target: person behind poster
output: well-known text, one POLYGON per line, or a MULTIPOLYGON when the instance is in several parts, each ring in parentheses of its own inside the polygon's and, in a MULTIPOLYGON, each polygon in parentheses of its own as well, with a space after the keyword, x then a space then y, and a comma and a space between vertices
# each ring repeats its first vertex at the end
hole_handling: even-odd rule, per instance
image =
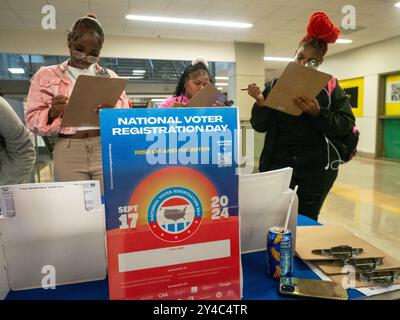
MULTIPOLYGON (((27 100, 26 123, 28 128, 35 133, 44 136, 53 136, 57 137, 54 148, 54 169, 55 181, 99 180, 103 191, 103 182, 99 127, 61 127, 61 120, 76 81, 79 75, 87 75, 114 78, 118 76, 112 71, 104 68, 98 64, 99 58, 104 41, 104 31, 100 23, 93 14, 77 19, 68 35, 68 46, 70 54, 69 59, 61 64, 41 68, 32 78, 27 100)), ((129 102, 125 92, 123 92, 115 107, 120 108, 129 108, 129 102)))
MULTIPOLYGON (((198 93, 211 82, 214 83, 212 76, 208 68, 208 62, 203 58, 197 58, 191 63, 193 64, 187 66, 178 81, 174 96, 168 98, 160 104, 159 108, 175 108, 186 107, 186 105, 192 97, 193 97, 198 93)), ((217 102, 214 106, 224 106, 224 104, 217 102)))
MULTIPOLYGON (((298 184, 299 212, 317 221, 322 205, 338 174, 339 153, 325 136, 339 138, 344 136, 355 126, 355 120, 349 101, 344 92, 333 77, 327 87, 323 89, 315 99, 303 96, 298 96, 295 102, 298 107, 305 112, 298 117, 289 115, 264 106, 266 98, 277 80, 267 82, 264 92, 255 84, 249 84, 247 93, 256 100, 252 110, 251 123, 253 128, 259 132, 267 132, 263 150, 261 155, 259 168, 261 172, 290 167, 294 169, 291 184, 291 188, 298 184)), ((324 56, 327 52, 329 43, 335 43, 341 31, 335 26, 324 12, 317 12, 312 15, 307 28, 307 34, 300 42, 295 54, 295 62, 304 66, 313 65, 318 67, 323 61, 324 56)))

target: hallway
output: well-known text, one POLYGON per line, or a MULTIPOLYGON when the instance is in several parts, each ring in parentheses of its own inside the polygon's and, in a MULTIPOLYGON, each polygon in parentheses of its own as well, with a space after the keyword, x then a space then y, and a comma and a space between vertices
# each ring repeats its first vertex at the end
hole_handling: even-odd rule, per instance
POLYGON ((400 260, 400 163, 387 161, 357 158, 346 164, 341 166, 338 179, 327 198, 322 209, 318 220, 323 224, 341 226, 345 227, 377 247, 396 258, 400 260))

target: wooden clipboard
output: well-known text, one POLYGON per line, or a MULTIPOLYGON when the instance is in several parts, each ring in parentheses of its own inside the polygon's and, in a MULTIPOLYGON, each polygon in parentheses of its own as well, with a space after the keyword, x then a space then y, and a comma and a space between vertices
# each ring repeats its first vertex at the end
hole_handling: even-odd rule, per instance
MULTIPOLYGON (((375 286, 379 286, 378 284, 368 283, 370 282, 365 282, 360 280, 359 276, 356 276, 355 283, 355 287, 358 288, 368 287, 375 286)), ((343 281, 346 277, 346 275, 342 275, 330 275, 329 277, 334 281, 337 283, 343 283, 343 281)), ((394 280, 393 285, 397 285, 400 284, 400 279, 395 279, 395 282, 394 280)))
POLYGON ((296 106, 294 100, 299 95, 303 95, 310 98, 315 98, 327 84, 332 77, 331 75, 302 66, 294 62, 290 62, 277 82, 269 94, 265 102, 265 106, 287 113, 294 116, 299 116, 304 112, 296 106))
POLYGON ((316 260, 337 260, 330 257, 326 257, 312 253, 312 250, 317 249, 330 249, 330 248, 342 245, 347 245, 356 248, 363 248, 363 253, 356 257, 365 258, 385 258, 385 253, 364 240, 358 237, 354 234, 346 229, 341 227, 325 226, 309 226, 305 227, 297 227, 296 252, 297 256, 304 260, 312 260, 313 262, 316 260))
POLYGON ((128 81, 128 79, 99 77, 94 76, 80 75, 77 79, 66 109, 63 116, 61 124, 62 127, 99 126, 99 113, 94 110, 98 105, 115 106, 122 93, 125 88, 128 81))
MULTIPOLYGON (((347 273, 343 268, 340 262, 338 261, 313 261, 313 263, 321 269, 325 274, 330 275, 336 275, 345 274, 347 273)), ((399 261, 392 257, 386 254, 385 253, 385 257, 383 260, 383 264, 379 266, 376 267, 376 270, 400 270, 400 261, 399 261)))
POLYGON ((186 106, 189 107, 211 107, 219 101, 219 102, 224 103, 227 99, 226 95, 222 93, 218 90, 214 84, 210 83, 206 86, 189 101, 186 106))

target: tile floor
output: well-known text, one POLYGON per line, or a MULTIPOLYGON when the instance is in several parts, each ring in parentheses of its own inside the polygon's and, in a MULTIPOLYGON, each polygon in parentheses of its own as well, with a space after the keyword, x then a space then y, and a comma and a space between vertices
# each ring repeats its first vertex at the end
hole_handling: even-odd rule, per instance
POLYGON ((327 198, 322 209, 318 220, 323 224, 330 225, 343 226, 357 234, 361 237, 395 258, 400 259, 400 162, 395 162, 357 158, 346 164, 340 167, 340 172, 335 184, 327 198))

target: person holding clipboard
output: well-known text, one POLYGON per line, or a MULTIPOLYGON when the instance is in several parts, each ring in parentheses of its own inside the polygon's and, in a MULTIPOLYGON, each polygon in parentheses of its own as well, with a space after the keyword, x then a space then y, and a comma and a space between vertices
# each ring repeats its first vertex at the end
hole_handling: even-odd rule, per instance
MULTIPOLYGON (((251 124, 254 130, 267 133, 260 159, 260 172, 290 167, 294 168, 291 187, 298 185, 299 212, 317 221, 320 210, 325 199, 338 175, 338 163, 340 163, 340 157, 326 138, 327 136, 336 137, 345 136, 355 125, 355 119, 348 99, 335 78, 332 78, 324 89, 318 94, 316 98, 299 95, 295 98, 295 104, 300 110, 300 115, 295 116, 266 106, 266 99, 277 81, 267 82, 264 92, 255 84, 250 84, 247 89, 248 94, 256 100, 252 109, 251 124)), ((339 36, 340 32, 333 24, 325 13, 317 12, 312 15, 307 28, 307 35, 301 40, 295 55, 295 63, 315 69, 321 64, 328 49, 328 43, 335 43, 339 36)))
MULTIPOLYGON (((104 34, 102 26, 94 15, 89 15, 77 19, 68 35, 68 46, 70 53, 70 58, 60 65, 54 65, 40 68, 32 78, 27 100, 26 123, 28 129, 41 136, 57 136, 53 152, 55 181, 100 180, 102 188, 103 185, 100 137, 100 127, 62 127, 61 123, 64 112, 78 76, 83 75, 117 78, 115 73, 98 65, 99 57, 104 40, 104 34)), ((124 91, 116 104, 115 108, 129 108, 129 103, 125 91, 124 91)))
MULTIPOLYGON (((205 59, 201 58, 197 58, 191 63, 193 64, 187 66, 178 81, 174 96, 169 97, 160 104, 159 108, 177 108, 186 107, 188 103, 192 98, 206 87, 209 83, 213 83, 211 74, 208 68, 208 63, 205 59)), ((218 102, 214 106, 224 106, 223 102, 218 102)))

